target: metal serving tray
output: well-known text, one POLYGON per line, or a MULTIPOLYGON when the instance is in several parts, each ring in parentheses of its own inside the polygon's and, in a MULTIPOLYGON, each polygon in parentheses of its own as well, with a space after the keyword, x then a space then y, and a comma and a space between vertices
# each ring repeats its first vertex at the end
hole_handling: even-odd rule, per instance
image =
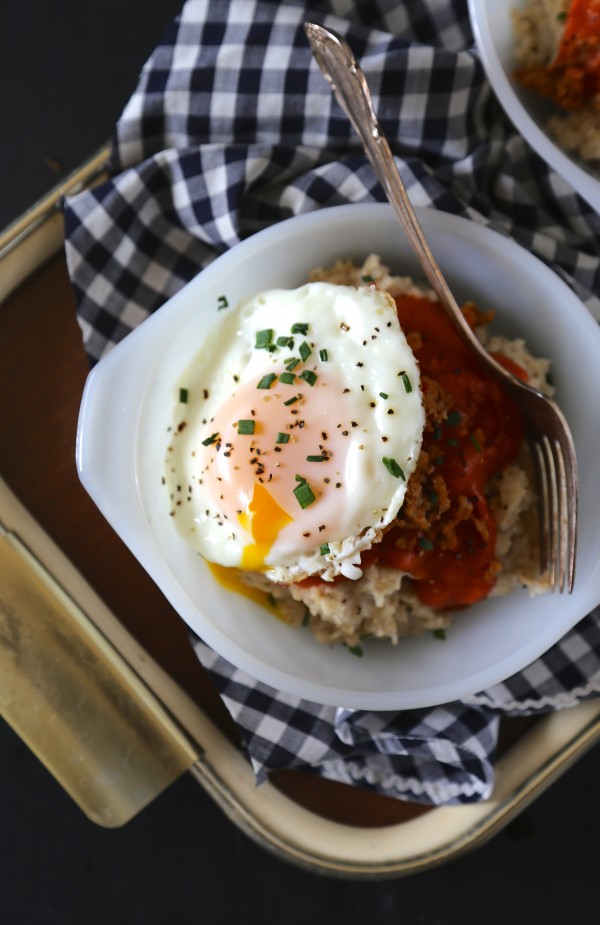
POLYGON ((256 788, 252 770, 238 744, 234 726, 190 647, 185 627, 89 502, 77 480, 74 463, 75 420, 86 370, 63 254, 61 197, 101 179, 109 152, 105 148, 0 236, 0 334, 6 354, 0 368, 0 679, 0 711, 92 821, 105 826, 123 825, 180 775, 190 772, 239 828, 280 857, 315 871, 358 879, 402 876, 440 864, 483 843, 508 823, 600 738, 600 699, 532 721, 505 720, 493 798, 473 806, 426 808, 289 771, 274 773, 266 784, 256 788), (39 440, 47 441, 50 430, 53 438, 42 470, 38 471, 39 440), (10 398, 19 389, 19 412, 10 398))

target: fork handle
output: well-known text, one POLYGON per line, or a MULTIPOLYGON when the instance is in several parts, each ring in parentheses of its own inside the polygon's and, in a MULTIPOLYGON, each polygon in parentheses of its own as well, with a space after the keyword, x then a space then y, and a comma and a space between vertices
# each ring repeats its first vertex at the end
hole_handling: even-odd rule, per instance
POLYGON ((399 218, 411 245, 430 284, 463 336, 481 353, 481 346, 465 320, 428 244, 411 202, 388 143, 380 129, 365 76, 344 39, 334 31, 313 23, 305 23, 305 30, 314 56, 335 97, 350 121, 361 141, 376 175, 399 218))

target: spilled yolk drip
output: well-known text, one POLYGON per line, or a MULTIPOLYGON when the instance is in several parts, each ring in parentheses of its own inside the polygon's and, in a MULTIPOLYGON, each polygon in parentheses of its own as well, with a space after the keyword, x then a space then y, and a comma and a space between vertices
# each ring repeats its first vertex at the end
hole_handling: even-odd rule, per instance
POLYGON ((240 576, 241 572, 236 568, 220 565, 207 560, 206 563, 215 580, 224 588, 256 603, 260 606, 268 609, 279 619, 285 623, 290 623, 289 618, 283 610, 279 608, 274 598, 268 593, 262 589, 253 587, 243 581, 240 576))
POLYGON ((254 542, 245 546, 242 555, 241 568, 246 571, 260 571, 264 569, 265 560, 274 542, 283 528, 293 521, 290 515, 282 508, 264 485, 256 483, 253 490, 253 495, 247 512, 238 515, 238 519, 241 525, 252 537, 254 542))

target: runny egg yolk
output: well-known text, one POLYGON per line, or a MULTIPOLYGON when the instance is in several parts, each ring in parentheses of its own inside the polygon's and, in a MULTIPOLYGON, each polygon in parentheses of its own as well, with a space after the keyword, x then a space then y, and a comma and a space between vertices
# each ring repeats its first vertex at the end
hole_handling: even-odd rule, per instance
POLYGON ((238 524, 251 540, 244 546, 239 567, 247 571, 263 571, 274 544, 280 549, 309 550, 319 546, 321 533, 327 528, 328 537, 336 536, 335 524, 342 521, 341 510, 348 499, 341 490, 352 466, 350 444, 352 410, 334 376, 322 374, 312 386, 297 380, 292 384, 283 384, 276 380, 268 389, 258 389, 256 379, 243 383, 221 406, 208 426, 215 442, 199 448, 200 478, 229 527, 238 524), (315 499, 306 507, 302 506, 295 492, 304 479, 315 499))
POLYGON ((254 486, 253 495, 249 505, 247 513, 238 514, 238 519, 243 528, 252 536, 254 542, 245 546, 242 556, 241 569, 248 571, 260 571, 264 566, 266 557, 280 532, 292 519, 278 503, 263 484, 257 482, 254 486))

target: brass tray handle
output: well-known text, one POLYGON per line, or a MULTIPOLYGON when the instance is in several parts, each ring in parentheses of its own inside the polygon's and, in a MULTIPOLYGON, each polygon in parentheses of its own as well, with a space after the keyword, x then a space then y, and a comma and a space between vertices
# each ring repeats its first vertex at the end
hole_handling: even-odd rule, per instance
POLYGON ((0 524, 0 713, 92 821, 107 827, 118 827, 133 817, 197 760, 198 752, 151 692, 14 532, 6 531, 0 524))

